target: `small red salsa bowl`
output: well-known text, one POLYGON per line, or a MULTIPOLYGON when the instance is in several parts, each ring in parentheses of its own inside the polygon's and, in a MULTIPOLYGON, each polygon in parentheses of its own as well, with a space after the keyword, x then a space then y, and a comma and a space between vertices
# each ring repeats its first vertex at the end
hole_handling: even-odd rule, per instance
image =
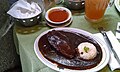
POLYGON ((71 11, 68 9, 64 7, 54 7, 50 9, 46 12, 45 17, 46 21, 52 24, 54 24, 58 25, 59 24, 63 24, 67 22, 71 19, 72 15, 71 11))

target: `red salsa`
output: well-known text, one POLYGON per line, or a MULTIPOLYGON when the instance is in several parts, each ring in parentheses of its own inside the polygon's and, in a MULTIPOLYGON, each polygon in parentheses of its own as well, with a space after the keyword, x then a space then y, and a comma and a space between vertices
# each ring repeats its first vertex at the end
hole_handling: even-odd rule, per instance
POLYGON ((67 19, 68 17, 68 12, 64 10, 60 9, 55 9, 51 11, 50 11, 48 15, 49 19, 54 22, 61 22, 67 19))

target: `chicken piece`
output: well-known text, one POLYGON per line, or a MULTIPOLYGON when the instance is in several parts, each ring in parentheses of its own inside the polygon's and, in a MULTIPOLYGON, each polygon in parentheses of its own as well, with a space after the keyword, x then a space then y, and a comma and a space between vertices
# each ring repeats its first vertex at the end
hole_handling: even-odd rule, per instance
POLYGON ((60 53, 66 57, 69 58, 73 58, 75 55, 75 50, 73 48, 72 49, 70 45, 71 45, 68 38, 67 39, 66 35, 63 34, 58 31, 52 30, 54 31, 50 31, 47 35, 48 40, 51 46, 52 44, 53 48, 54 48, 60 53))

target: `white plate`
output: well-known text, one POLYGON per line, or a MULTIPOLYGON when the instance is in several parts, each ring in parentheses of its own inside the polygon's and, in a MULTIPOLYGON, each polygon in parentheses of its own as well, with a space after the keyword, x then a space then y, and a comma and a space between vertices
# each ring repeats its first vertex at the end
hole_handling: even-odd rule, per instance
POLYGON ((120 12, 120 0, 115 0, 115 2, 114 2, 116 7, 119 12, 120 12))
POLYGON ((86 31, 79 29, 73 28, 69 28, 65 27, 67 28, 54 28, 46 31, 40 34, 36 39, 34 45, 34 50, 37 56, 41 62, 42 62, 49 67, 57 71, 64 72, 96 72, 100 70, 106 66, 107 65, 110 58, 110 55, 108 51, 109 51, 104 42, 97 37, 90 33, 86 31), (44 57, 40 51, 39 52, 38 42, 39 40, 42 36, 52 30, 61 30, 68 31, 72 32, 70 31, 74 32, 81 33, 85 35, 89 36, 96 40, 101 47, 103 54, 101 62, 95 67, 90 69, 84 70, 74 70, 65 68, 63 69, 59 69, 56 64, 55 64, 51 62, 45 58, 44 57))

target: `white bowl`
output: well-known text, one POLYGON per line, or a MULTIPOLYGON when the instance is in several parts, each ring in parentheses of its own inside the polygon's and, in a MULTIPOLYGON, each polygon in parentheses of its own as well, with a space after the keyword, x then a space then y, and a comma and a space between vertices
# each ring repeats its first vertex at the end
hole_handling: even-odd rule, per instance
POLYGON ((53 24, 63 24, 70 20, 72 16, 72 14, 70 10, 64 7, 54 7, 52 8, 51 8, 47 11, 45 15, 45 19, 49 22, 53 24), (55 9, 66 10, 64 11, 68 12, 68 18, 65 20, 61 22, 54 22, 51 20, 50 20, 48 16, 50 11, 55 10, 55 9))
POLYGON ((73 28, 69 28, 65 27, 67 28, 54 28, 46 31, 40 34, 36 39, 34 45, 34 50, 37 56, 41 62, 42 62, 49 67, 57 71, 62 72, 96 72, 100 70, 105 67, 108 63, 110 58, 110 55, 108 51, 109 51, 107 47, 103 41, 94 35, 86 31, 79 29, 73 28), (54 63, 51 62, 44 57, 40 51, 38 46, 38 42, 41 37, 50 31, 52 31, 53 30, 61 30, 71 32, 75 32, 80 33, 84 35, 88 36, 94 39, 101 47, 102 52, 103 56, 102 54, 102 59, 100 63, 96 66, 92 68, 84 70, 74 70, 66 68, 62 69, 58 68, 58 65, 54 63))

